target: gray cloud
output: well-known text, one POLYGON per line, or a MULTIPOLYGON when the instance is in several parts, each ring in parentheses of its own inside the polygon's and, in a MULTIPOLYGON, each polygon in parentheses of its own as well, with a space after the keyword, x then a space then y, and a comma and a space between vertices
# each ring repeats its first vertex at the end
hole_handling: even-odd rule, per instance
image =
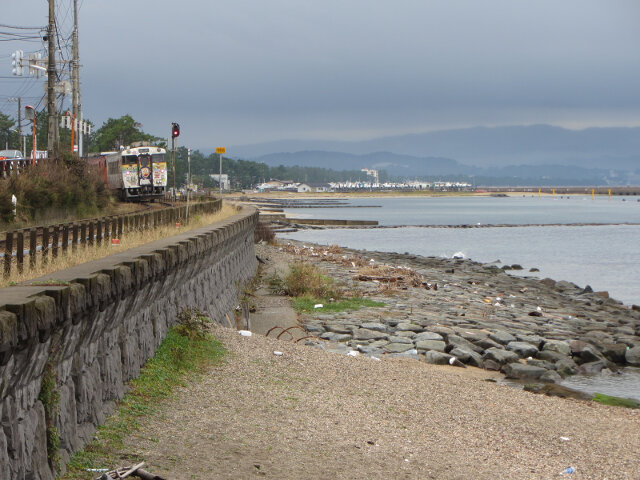
MULTIPOLYGON (((165 135, 172 120, 182 124, 181 140, 198 148, 282 138, 323 137, 345 139, 471 125, 547 123, 570 126, 640 124, 640 52, 640 30, 636 27, 640 6, 635 0, 608 2, 598 0, 532 1, 517 0, 381 1, 244 0, 213 2, 203 0, 136 2, 113 0, 106 2, 83 2, 80 15, 84 115, 100 124, 107 118, 129 113, 154 134, 165 135)), ((12 24, 46 24, 46 3, 41 0, 25 0, 3 7, 3 21, 12 24)), ((71 0, 60 0, 59 17, 66 13, 71 0)), ((17 47, 15 42, 0 46, 0 56, 17 47)), ((11 86, 0 85, 11 96, 11 86)))

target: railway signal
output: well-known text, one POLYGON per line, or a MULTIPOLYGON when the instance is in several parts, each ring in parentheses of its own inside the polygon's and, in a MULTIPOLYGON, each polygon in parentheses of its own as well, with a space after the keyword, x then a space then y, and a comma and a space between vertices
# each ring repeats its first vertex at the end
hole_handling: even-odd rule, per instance
POLYGON ((16 50, 12 55, 13 60, 12 61, 12 67, 13 65, 12 74, 15 76, 23 76, 23 62, 24 54, 22 50, 16 50))
POLYGON ((180 128, 179 124, 174 122, 173 124, 172 122, 172 138, 175 138, 179 136, 180 134, 180 128))

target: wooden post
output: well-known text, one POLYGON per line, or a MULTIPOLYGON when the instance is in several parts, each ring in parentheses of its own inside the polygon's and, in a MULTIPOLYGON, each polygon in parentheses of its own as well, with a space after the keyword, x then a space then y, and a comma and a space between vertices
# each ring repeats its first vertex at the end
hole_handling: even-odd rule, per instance
POLYGON ((117 219, 117 226, 118 238, 120 238, 123 236, 124 226, 124 218, 121 216, 120 215, 117 219))
POLYGON ((59 238, 59 225, 55 225, 54 227, 53 225, 52 246, 52 257, 53 259, 57 258, 58 254, 59 238))
POLYGON ((89 246, 93 246, 94 244, 94 222, 92 221, 90 221, 88 227, 88 233, 89 237, 88 240, 88 244, 89 246))
POLYGON ((48 263, 49 245, 49 226, 45 226, 44 228, 43 226, 42 243, 42 264, 44 265, 48 263))
POLYGON ((85 245, 86 247, 87 237, 87 224, 83 222, 81 225, 81 243, 85 245))
POLYGON ((17 240, 16 253, 18 273, 22 275, 24 268, 24 232, 20 230, 17 234, 17 240))
POLYGON ((68 250, 69 238, 69 226, 66 224, 62 226, 62 247, 63 255, 67 255, 66 254, 68 250))
POLYGON ((74 223, 72 226, 72 250, 73 252, 77 251, 78 235, 78 225, 74 223))
POLYGON ((11 274, 11 263, 13 251, 13 232, 7 232, 5 241, 4 264, 4 276, 7 277, 11 274))
POLYGON ((34 228, 29 230, 29 265, 30 269, 34 269, 36 265, 37 245, 37 230, 38 229, 34 228))
POLYGON ((102 242, 103 231, 102 224, 102 219, 98 219, 100 220, 97 220, 96 242, 98 246, 100 246, 102 242))

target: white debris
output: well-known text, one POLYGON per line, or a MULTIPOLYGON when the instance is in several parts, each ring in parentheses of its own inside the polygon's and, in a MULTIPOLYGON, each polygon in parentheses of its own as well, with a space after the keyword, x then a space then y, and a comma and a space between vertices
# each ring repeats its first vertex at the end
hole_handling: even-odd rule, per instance
POLYGON ((323 304, 315 304, 314 307, 314 309, 323 308, 323 304))
POLYGON ((457 359, 455 358, 457 357, 452 357, 449 359, 449 363, 450 365, 454 365, 457 359))
POLYGON ((350 350, 347 354, 347 356, 351 356, 355 357, 359 355, 360 354, 359 352, 354 350, 350 350))
POLYGON ((283 352, 279 351, 274 351, 273 354, 277 356, 282 356, 283 354, 283 352))
POLYGON ((252 336, 252 332, 247 330, 238 330, 238 333, 242 336, 248 337, 252 336))
POLYGON ((564 441, 568 441, 571 440, 567 437, 562 436, 561 435, 560 440, 564 441))

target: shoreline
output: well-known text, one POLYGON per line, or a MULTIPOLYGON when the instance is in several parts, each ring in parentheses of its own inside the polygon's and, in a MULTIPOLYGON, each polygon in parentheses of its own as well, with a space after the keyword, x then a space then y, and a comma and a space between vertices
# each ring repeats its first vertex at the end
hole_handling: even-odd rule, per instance
POLYGON ((326 246, 287 240, 289 246, 280 247, 300 259, 318 264, 331 277, 361 290, 364 295, 388 304, 384 309, 369 308, 351 312, 302 316, 301 322, 309 333, 333 344, 332 350, 342 353, 352 350, 368 356, 402 356, 439 364, 459 361, 463 364, 501 372, 509 378, 525 382, 559 383, 565 376, 577 374, 614 374, 620 367, 640 365, 640 306, 626 306, 602 292, 594 292, 588 287, 583 289, 569 282, 514 276, 495 266, 466 259, 451 259, 394 253, 365 251, 343 248, 340 255, 328 254, 326 246), (386 282, 374 279, 359 280, 355 265, 360 263, 408 268, 425 280, 419 287, 405 285, 391 296, 381 290, 392 288, 397 280, 386 282))

